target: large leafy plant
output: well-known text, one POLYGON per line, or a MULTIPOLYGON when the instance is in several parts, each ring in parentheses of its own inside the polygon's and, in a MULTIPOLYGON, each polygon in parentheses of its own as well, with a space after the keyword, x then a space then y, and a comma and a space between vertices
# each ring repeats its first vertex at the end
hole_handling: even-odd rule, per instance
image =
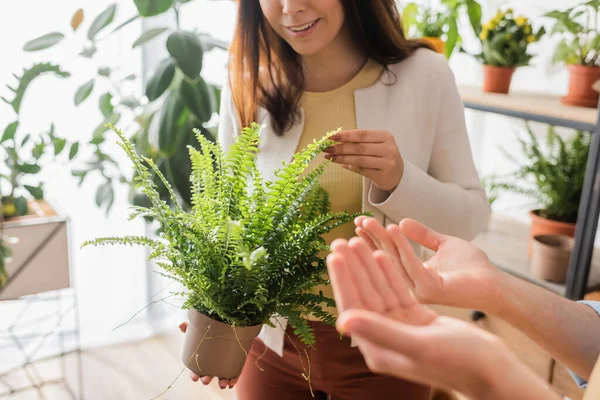
POLYGON ((56 65, 43 63, 24 70, 20 76, 15 75, 18 81, 16 85, 6 85, 13 95, 1 98, 4 102, 10 105, 15 114, 15 120, 7 125, 0 137, 0 186, 0 197, 4 218, 27 215, 29 211, 28 202, 33 199, 41 201, 44 197, 44 191, 43 184, 38 175, 46 164, 57 160, 58 156, 68 153, 68 158, 73 159, 79 151, 79 142, 68 143, 67 140, 57 135, 53 125, 45 132, 34 134, 23 131, 20 127, 19 117, 23 101, 27 90, 36 78, 46 74, 50 74, 62 78, 68 78, 69 74, 56 65))
POLYGON ((162 199, 152 174, 156 174, 173 198, 176 194, 152 160, 139 157, 126 137, 119 130, 120 144, 132 161, 137 174, 136 181, 149 201, 149 207, 134 207, 131 217, 150 216, 161 224, 161 232, 158 240, 145 237, 108 237, 86 242, 83 246, 116 244, 149 246, 152 250, 150 258, 155 259, 169 277, 181 283, 186 289, 184 307, 194 309, 214 319, 239 327, 270 323, 268 319, 276 314, 287 317, 301 339, 308 344, 314 343, 314 336, 305 318, 310 314, 318 316, 326 323, 333 324, 334 318, 324 310, 321 305, 334 306, 333 299, 309 292, 312 288, 325 283, 326 264, 320 253, 328 248, 321 235, 356 217, 345 213, 331 213, 327 194, 317 183, 326 166, 326 162, 304 175, 305 169, 316 156, 333 143, 327 136, 295 155, 294 160, 277 171, 275 182, 264 183, 256 163, 259 140, 259 126, 244 129, 225 156, 219 144, 215 144, 196 131, 201 150, 188 146, 192 167, 191 181, 192 208, 189 212, 177 205, 171 207, 162 199))
POLYGON ((445 42, 445 54, 449 58, 457 47, 462 44, 462 38, 458 26, 458 21, 464 9, 474 31, 480 31, 482 13, 481 6, 477 0, 441 0, 440 7, 435 7, 429 4, 421 4, 416 2, 412 2, 406 5, 402 12, 402 21, 407 34, 413 37, 430 37, 443 39, 445 42))
POLYGON ((534 30, 530 22, 526 17, 520 16, 515 16, 512 9, 505 11, 499 10, 496 15, 483 26, 479 36, 481 43, 481 53, 474 56, 485 65, 513 68, 530 65, 529 64, 533 57, 528 51, 529 45, 540 40, 542 36, 546 33, 544 27, 534 30))
MULTIPOLYGON (((136 191, 131 176, 122 173, 117 162, 106 149, 105 138, 107 124, 116 124, 122 120, 133 121, 125 128, 141 154, 153 160, 172 186, 177 202, 188 209, 191 205, 191 195, 187 180, 191 171, 190 159, 186 157, 187 146, 196 144, 192 129, 197 129, 206 137, 212 140, 215 127, 213 116, 218 109, 219 89, 205 82, 201 75, 204 53, 216 47, 227 48, 223 44, 199 33, 180 29, 180 15, 193 0, 134 0, 138 12, 117 25, 119 7, 113 3, 92 19, 86 31, 81 30, 87 14, 81 8, 72 15, 69 31, 55 31, 29 41, 24 46, 24 51, 41 51, 60 44, 69 37, 85 43, 78 56, 91 63, 106 37, 119 34, 126 25, 167 12, 173 13, 176 27, 154 27, 145 31, 131 43, 131 51, 139 51, 141 47, 151 43, 164 46, 169 55, 161 61, 149 77, 140 77, 117 60, 111 65, 97 64, 94 73, 82 81, 73 96, 75 105, 83 104, 101 87, 107 87, 104 92, 98 93, 99 122, 97 128, 89 136, 87 147, 91 148, 89 159, 72 173, 82 182, 90 175, 94 174, 101 179, 96 194, 96 204, 109 211, 114 201, 114 187, 119 182, 131 184, 130 201, 138 205, 143 205, 144 197, 136 191), (129 90, 133 83, 143 87, 140 93, 129 90)), ((160 185, 158 189, 163 200, 171 202, 170 194, 160 185)), ((159 177, 153 174, 153 179, 158 183, 159 177)))
POLYGON ((562 39, 557 46, 554 56, 554 62, 563 62, 567 64, 574 64, 600 67, 600 39, 599 20, 600 0, 591 0, 580 4, 562 11, 555 10, 544 15, 555 20, 551 34, 560 36, 562 39))
MULTIPOLYGON (((531 129, 527 125, 528 140, 518 138, 522 154, 528 162, 520 167, 514 174, 516 181, 512 183, 504 184, 503 187, 518 193, 526 195, 536 200, 542 207, 539 213, 542 217, 553 220, 572 223, 576 222, 586 169, 588 155, 591 142, 591 135, 578 131, 565 140, 555 133, 555 127, 549 126, 546 138, 545 149, 534 135, 531 129)), ((521 164, 505 151, 505 155, 515 163, 521 164)))

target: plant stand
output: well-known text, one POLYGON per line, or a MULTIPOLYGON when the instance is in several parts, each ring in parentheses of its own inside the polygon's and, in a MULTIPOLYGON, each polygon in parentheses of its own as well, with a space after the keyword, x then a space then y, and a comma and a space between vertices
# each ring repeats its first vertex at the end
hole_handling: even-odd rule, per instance
POLYGON ((62 385, 61 398, 83 399, 83 382, 79 320, 79 308, 75 289, 67 289, 23 297, 19 299, 0 302, 1 315, 11 315, 10 324, 0 326, 0 363, 0 399, 26 391, 35 391, 39 399, 47 399, 42 389, 50 385, 62 385), (15 360, 11 364, 8 360, 15 360))
POLYGON ((70 269, 68 227, 67 219, 59 215, 46 203, 38 203, 38 214, 13 219, 3 222, 4 235, 18 239, 16 243, 12 244, 13 258, 6 265, 8 280, 0 290, 0 374, 0 398, 27 391, 37 391, 37 398, 60 398, 83 399, 79 311, 77 292, 71 285, 72 278, 70 269), (56 384, 64 387, 60 394, 46 397, 56 384))

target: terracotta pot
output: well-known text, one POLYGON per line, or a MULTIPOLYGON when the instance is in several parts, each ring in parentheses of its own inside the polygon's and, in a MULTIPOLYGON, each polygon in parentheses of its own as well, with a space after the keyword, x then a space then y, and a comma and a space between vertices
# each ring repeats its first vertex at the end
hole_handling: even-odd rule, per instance
POLYGON ((189 321, 185 337, 182 355, 182 361, 187 367, 199 376, 211 376, 223 379, 233 379, 240 375, 248 353, 256 336, 260 333, 262 325, 247 327, 234 327, 214 320, 194 310, 188 310, 188 317, 189 321))
POLYGON ((533 276, 541 279, 558 283, 564 283, 566 280, 569 263, 574 241, 572 237, 561 235, 538 235, 533 238, 532 249, 531 268, 533 276))
POLYGON ((422 39, 432 45, 436 52, 445 55, 445 43, 442 39, 435 37, 425 37, 422 39))
POLYGON ((593 108, 597 108, 600 94, 594 89, 594 85, 600 78, 600 67, 594 67, 579 65, 568 65, 569 75, 569 86, 567 95, 560 100, 565 104, 593 108))
POLYGON ((529 212, 530 217, 532 222, 529 235, 529 255, 532 255, 532 244, 534 236, 543 235, 564 235, 570 237, 574 237, 575 234, 576 224, 556 221, 541 217, 539 214, 539 210, 534 210, 529 212))
POLYGON ((486 92, 498 93, 507 94, 509 91, 513 75, 517 68, 498 67, 489 65, 484 65, 484 86, 483 90, 486 92))

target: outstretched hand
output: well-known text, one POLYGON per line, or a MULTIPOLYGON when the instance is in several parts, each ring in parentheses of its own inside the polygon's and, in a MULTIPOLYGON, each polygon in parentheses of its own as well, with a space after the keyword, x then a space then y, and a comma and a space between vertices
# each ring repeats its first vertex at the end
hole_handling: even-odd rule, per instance
MULTIPOLYGON (((390 375, 430 385, 455 389, 474 398, 510 399, 517 393, 527 398, 558 398, 535 374, 520 363, 503 342, 491 334, 465 322, 452 318, 440 316, 419 302, 412 293, 410 282, 393 257, 381 250, 373 251, 365 241, 359 238, 353 238, 348 242, 339 239, 332 244, 332 252, 326 261, 340 315, 336 325, 339 331, 354 338, 370 369, 377 373, 390 375)), ((397 232, 393 235, 399 246, 399 260, 410 245, 402 233, 397 232)))
POLYGON ((355 222, 357 234, 373 249, 380 249, 386 252, 402 270, 418 300, 424 303, 439 304, 467 308, 481 309, 494 299, 494 290, 499 287, 498 283, 505 275, 493 266, 484 252, 476 246, 459 238, 443 235, 414 220, 406 219, 398 225, 391 225, 385 228, 372 218, 358 217, 355 222), (436 252, 434 256, 424 263, 417 256, 408 239, 436 252))

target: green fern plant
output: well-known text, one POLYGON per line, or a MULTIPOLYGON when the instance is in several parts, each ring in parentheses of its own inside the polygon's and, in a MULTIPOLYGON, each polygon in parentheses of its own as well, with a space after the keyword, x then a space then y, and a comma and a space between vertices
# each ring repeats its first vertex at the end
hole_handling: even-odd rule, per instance
POLYGON ((310 162, 327 147, 335 143, 328 138, 336 132, 331 132, 295 155, 294 160, 277 171, 275 182, 264 182, 257 167, 256 158, 259 141, 259 124, 244 129, 226 154, 218 143, 213 143, 196 131, 201 150, 188 146, 192 167, 191 177, 192 209, 186 212, 174 200, 171 207, 161 198, 152 176, 157 175, 173 198, 175 194, 167 181, 151 159, 139 157, 131 144, 119 130, 113 128, 120 138, 119 143, 133 163, 139 188, 148 198, 150 207, 133 207, 131 217, 151 217, 161 224, 159 239, 144 237, 107 237, 85 242, 82 246, 119 244, 149 246, 152 250, 149 259, 155 259, 169 277, 179 282, 186 288, 184 308, 194 309, 216 320, 239 327, 270 323, 269 318, 275 315, 287 317, 304 343, 314 344, 314 336, 305 317, 311 314, 320 316, 324 322, 333 324, 335 319, 321 307, 334 305, 334 301, 321 294, 309 293, 312 288, 325 283, 326 263, 319 253, 328 249, 321 235, 357 217, 346 213, 331 213, 327 194, 317 182, 329 162, 323 163, 309 173, 304 173, 310 162))
MULTIPOLYGON (((528 140, 518 138, 522 153, 528 161, 517 170, 513 176, 520 182, 502 183, 501 187, 529 197, 537 201, 541 206, 539 213, 541 217, 557 221, 573 223, 577 222, 577 216, 586 170, 587 160, 591 142, 591 135, 578 131, 567 140, 562 139, 556 132, 553 126, 549 126, 546 138, 546 150, 545 152, 529 126, 527 125, 528 140)), ((504 151, 505 156, 514 162, 520 164, 512 155, 504 151)))

